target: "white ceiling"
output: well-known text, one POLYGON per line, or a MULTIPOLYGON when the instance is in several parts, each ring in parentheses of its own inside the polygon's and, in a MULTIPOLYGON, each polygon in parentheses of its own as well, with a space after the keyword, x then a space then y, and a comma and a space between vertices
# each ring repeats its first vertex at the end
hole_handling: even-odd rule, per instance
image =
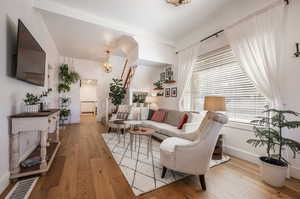
POLYGON ((106 50, 111 50, 113 55, 124 56, 137 46, 135 41, 129 37, 120 32, 113 30, 108 29, 100 26, 64 16, 52 13, 45 11, 41 11, 41 13, 47 26, 49 31, 55 42, 59 52, 62 56, 93 60, 98 61, 103 61, 107 59, 106 50))
POLYGON ((49 1, 61 4, 76 9, 81 10, 106 19, 118 21, 118 22, 141 29, 154 34, 159 35, 170 40, 175 41, 179 39, 198 28, 197 24, 200 24, 210 16, 217 13, 217 11, 227 4, 233 2, 242 1, 244 0, 192 0, 192 3, 177 7, 166 3, 165 0, 49 0, 49 1))

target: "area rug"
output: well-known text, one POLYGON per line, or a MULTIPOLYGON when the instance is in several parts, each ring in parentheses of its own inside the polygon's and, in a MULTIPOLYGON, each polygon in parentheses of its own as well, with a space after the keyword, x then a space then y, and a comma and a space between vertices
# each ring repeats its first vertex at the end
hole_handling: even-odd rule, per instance
MULTIPOLYGON (((107 133, 105 134, 101 134, 103 138, 111 152, 114 159, 117 163, 136 196, 149 192, 180 180, 188 176, 188 175, 170 170, 167 170, 166 176, 162 180, 161 175, 162 171, 162 167, 159 162, 160 155, 159 148, 160 142, 154 139, 153 138, 152 145, 152 150, 150 153, 149 157, 147 157, 147 144, 148 138, 144 136, 141 137, 141 142, 137 141, 136 147, 133 143, 133 152, 131 157, 129 134, 125 135, 125 143, 122 135, 119 143, 119 135, 115 133, 107 133)), ((228 161, 231 159, 227 156, 224 156, 222 160, 211 160, 210 167, 213 167, 228 161)))

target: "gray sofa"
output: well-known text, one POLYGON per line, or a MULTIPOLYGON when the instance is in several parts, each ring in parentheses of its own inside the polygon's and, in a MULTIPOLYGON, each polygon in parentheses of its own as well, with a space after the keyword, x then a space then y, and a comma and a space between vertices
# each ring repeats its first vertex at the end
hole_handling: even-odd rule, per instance
POLYGON ((142 126, 155 129, 156 131, 157 132, 153 135, 156 137, 163 140, 168 137, 181 137, 182 135, 191 133, 195 131, 200 125, 203 118, 205 117, 206 111, 200 112, 201 113, 189 112, 183 112, 174 110, 162 109, 160 109, 166 112, 166 116, 163 122, 157 122, 149 120, 142 120, 142 126), (177 128, 178 124, 183 117, 185 113, 187 113, 189 117, 187 123, 185 124, 184 125, 182 129, 177 128))

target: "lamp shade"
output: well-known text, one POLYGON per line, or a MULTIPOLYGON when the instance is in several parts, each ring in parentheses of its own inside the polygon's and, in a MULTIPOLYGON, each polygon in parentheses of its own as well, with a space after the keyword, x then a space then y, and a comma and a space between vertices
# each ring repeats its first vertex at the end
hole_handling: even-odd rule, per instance
POLYGON ((204 105, 204 110, 211 111, 226 111, 225 101, 225 97, 219 96, 205 96, 204 105))

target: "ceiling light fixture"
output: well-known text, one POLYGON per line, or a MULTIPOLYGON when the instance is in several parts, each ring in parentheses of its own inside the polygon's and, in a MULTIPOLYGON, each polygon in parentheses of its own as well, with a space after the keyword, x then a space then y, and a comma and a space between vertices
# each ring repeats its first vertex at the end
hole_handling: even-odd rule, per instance
POLYGON ((107 57, 107 61, 103 63, 104 69, 106 73, 110 73, 112 70, 112 65, 109 61, 109 59, 110 51, 108 50, 106 51, 107 57))
POLYGON ((191 0, 166 0, 167 2, 168 3, 169 3, 175 6, 179 6, 184 4, 191 3, 191 0))

